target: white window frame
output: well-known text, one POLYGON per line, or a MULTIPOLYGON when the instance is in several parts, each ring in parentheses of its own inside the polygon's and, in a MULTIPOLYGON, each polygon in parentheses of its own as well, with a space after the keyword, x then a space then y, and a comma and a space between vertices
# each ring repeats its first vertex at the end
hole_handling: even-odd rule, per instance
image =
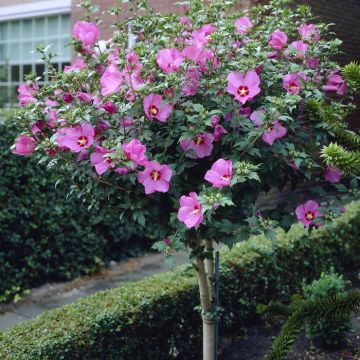
MULTIPOLYGON (((62 39, 70 39, 69 33, 63 36, 48 36, 48 16, 56 16, 69 15, 71 19, 71 0, 48 0, 46 1, 39 1, 34 3, 13 5, 5 7, 0 7, 0 23, 6 22, 8 27, 8 32, 10 29, 10 21, 20 21, 20 33, 22 32, 23 20, 29 20, 33 21, 31 25, 32 33, 31 39, 35 44, 37 39, 39 43, 45 41, 49 43, 53 40, 57 42, 62 39), (41 37, 35 37, 34 31, 35 19, 40 17, 45 19, 45 34, 41 37)), ((35 71, 37 63, 33 60, 29 61, 14 61, 6 62, 5 58, 5 62, 1 62, 0 65, 9 67, 8 68, 6 81, 0 81, 0 86, 4 86, 8 87, 7 95, 8 99, 12 97, 12 90, 14 86, 18 86, 22 84, 24 78, 23 65, 31 64, 31 71, 35 71), (11 66, 14 65, 19 65, 19 81, 12 81, 11 66)), ((59 71, 65 62, 66 64, 71 62, 71 58, 60 58, 54 63, 59 65, 59 71)), ((8 45, 15 42, 9 39, 0 42, 8 45)), ((19 42, 20 52, 22 54, 22 42, 19 42)), ((57 30, 59 35, 61 32, 61 28, 57 30)), ((61 27, 60 19, 57 26, 61 27)), ((45 83, 48 79, 44 79, 45 83)))

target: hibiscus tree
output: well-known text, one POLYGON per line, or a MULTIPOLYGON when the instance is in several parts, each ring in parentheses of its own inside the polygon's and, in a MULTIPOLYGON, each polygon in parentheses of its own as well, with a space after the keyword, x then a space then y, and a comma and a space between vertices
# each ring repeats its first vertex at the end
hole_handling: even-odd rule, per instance
MULTIPOLYGON (((164 16, 150 11, 134 20, 130 15, 122 23, 117 20, 121 9, 117 6, 110 11, 114 16, 114 37, 108 40, 105 48, 98 45, 101 35, 98 24, 90 19, 94 9, 85 1, 88 16, 74 25, 72 42, 77 58, 73 65, 58 73, 49 66, 50 84, 39 87, 35 75, 28 76, 26 83, 19 88, 20 112, 18 118, 19 137, 15 141, 13 152, 18 155, 33 155, 50 167, 60 167, 74 182, 80 194, 90 199, 92 204, 104 201, 117 209, 122 220, 136 222, 142 226, 152 222, 156 224, 156 248, 165 253, 169 261, 174 250, 187 249, 198 275, 203 324, 203 360, 212 360, 215 355, 215 321, 219 316, 214 281, 214 245, 220 243, 231 246, 252 236, 263 233, 276 242, 275 227, 288 229, 297 219, 312 231, 343 212, 328 194, 329 189, 336 192, 344 174, 337 168, 324 166, 319 155, 322 146, 329 144, 333 135, 323 123, 315 125, 309 121, 304 110, 309 99, 318 99, 334 106, 334 112, 345 113, 350 107, 351 91, 342 77, 338 65, 328 59, 337 51, 338 41, 331 38, 326 25, 310 23, 311 15, 307 7, 300 7, 296 13, 286 7, 287 0, 275 0, 268 6, 237 14, 229 8, 231 1, 214 0, 207 5, 195 0, 178 10, 184 16, 164 16), (325 187, 314 186, 314 194, 307 196, 288 196, 264 210, 257 207, 258 196, 271 190, 293 190, 302 183, 316 183, 325 187), (136 41, 132 49, 127 46, 129 23, 136 41)), ((39 45, 43 60, 50 65, 53 55, 39 45)), ((171 338, 164 328, 164 338, 171 338)))

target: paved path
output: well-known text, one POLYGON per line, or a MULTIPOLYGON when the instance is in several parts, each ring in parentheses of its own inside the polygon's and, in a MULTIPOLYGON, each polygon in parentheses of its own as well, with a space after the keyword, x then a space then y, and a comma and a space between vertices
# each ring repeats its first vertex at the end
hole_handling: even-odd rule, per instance
MULTIPOLYGON (((96 293, 96 292, 121 286, 121 284, 132 281, 143 279, 144 277, 167 271, 169 270, 164 261, 165 257, 160 254, 147 254, 140 257, 120 262, 108 268, 93 276, 79 278, 71 282, 65 283, 47 284, 39 288, 32 290, 31 294, 16 304, 13 304, 0 306, 0 331, 5 330, 21 322, 35 317, 47 310, 53 309, 68 304, 72 303, 81 298, 96 293)), ((176 264, 179 265, 187 262, 188 258, 187 254, 183 252, 175 254, 176 264)))

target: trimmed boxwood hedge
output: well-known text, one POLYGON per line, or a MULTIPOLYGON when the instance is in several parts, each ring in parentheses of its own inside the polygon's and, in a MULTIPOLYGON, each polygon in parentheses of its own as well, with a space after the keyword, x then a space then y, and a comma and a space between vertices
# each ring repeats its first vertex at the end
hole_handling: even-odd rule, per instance
MULTIPOLYGON (((117 260, 127 255, 137 254, 139 250, 150 247, 151 241, 145 239, 140 228, 131 223, 124 226, 119 222, 119 213, 111 212, 105 207, 88 211, 87 205, 75 198, 67 198, 67 184, 62 184, 55 189, 55 184, 59 176, 55 171, 49 172, 37 165, 33 159, 13 155, 10 150, 17 133, 16 129, 11 127, 11 120, 14 115, 14 110, 0 110, 0 280, 0 302, 12 299, 25 289, 34 287, 48 281, 62 281, 97 270, 106 261, 117 260)), ((146 229, 148 235, 151 229, 146 229)))
MULTIPOLYGON (((151 277, 138 282, 127 284, 117 289, 101 292, 65 307, 47 312, 36 319, 21 324, 6 332, 0 334, 0 359, 5 360, 73 360, 77 359, 96 360, 145 360, 149 359, 168 360, 173 358, 191 360, 200 359, 200 316, 194 308, 198 303, 197 288, 195 274, 191 267, 185 266, 171 272, 151 277)), ((314 279, 322 272, 334 267, 337 271, 357 267, 360 262, 360 201, 349 205, 344 216, 336 220, 333 226, 321 228, 310 235, 299 225, 294 226, 287 234, 279 231, 277 246, 263 237, 256 237, 235 247, 231 251, 223 250, 221 256, 221 302, 224 309, 222 320, 222 333, 238 331, 256 318, 255 308, 258 303, 265 303, 273 299, 287 300, 292 293, 300 291, 304 282, 314 279)))

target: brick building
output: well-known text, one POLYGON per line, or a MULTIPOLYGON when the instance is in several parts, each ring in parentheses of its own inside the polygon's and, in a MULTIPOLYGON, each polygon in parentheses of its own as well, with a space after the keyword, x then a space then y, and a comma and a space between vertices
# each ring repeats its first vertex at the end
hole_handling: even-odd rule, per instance
MULTIPOLYGON (((15 97, 17 86, 22 82, 25 74, 33 70, 42 75, 45 66, 38 63, 36 54, 30 54, 35 45, 39 43, 53 44, 53 51, 60 53, 55 62, 59 69, 70 63, 71 59, 71 50, 64 46, 70 38, 72 24, 82 16, 82 10, 76 6, 79 0, 0 0, 0 102, 10 103, 15 97)), ((336 23, 334 30, 344 41, 343 49, 344 53, 339 59, 344 62, 354 59, 360 61, 360 44, 358 40, 360 36, 360 0, 294 0, 295 3, 309 3, 313 8, 315 14, 322 18, 327 22, 336 23)), ((178 0, 149 0, 150 4, 159 12, 172 12, 178 9, 174 4, 178 0)), ((106 14, 102 18, 101 28, 103 37, 107 38, 111 32, 111 16, 106 14)), ((114 4, 116 0, 94 0, 95 4, 99 5, 101 11, 106 11, 114 4)), ((238 0, 240 8, 246 8, 255 3, 269 1, 267 0, 238 0)), ((125 12, 122 16, 127 16, 125 12)))

